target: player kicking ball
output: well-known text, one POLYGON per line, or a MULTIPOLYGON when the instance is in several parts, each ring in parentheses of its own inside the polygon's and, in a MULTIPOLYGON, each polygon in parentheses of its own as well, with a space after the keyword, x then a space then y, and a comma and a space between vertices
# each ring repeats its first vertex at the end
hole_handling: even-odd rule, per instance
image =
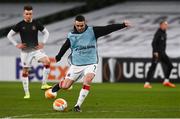
POLYGON ((71 87, 71 85, 81 77, 83 78, 83 85, 81 90, 80 91, 78 99, 73 109, 76 112, 81 112, 81 106, 88 94, 90 90, 90 86, 92 82, 92 81, 96 74, 98 61, 97 46, 97 39, 100 37, 104 36, 113 32, 124 28, 130 26, 129 22, 127 21, 121 24, 115 24, 104 26, 99 26, 91 27, 86 24, 85 16, 79 15, 75 18, 74 25, 74 29, 72 32, 68 33, 68 35, 67 39, 61 48, 59 52, 55 58, 58 63, 60 61, 62 57, 69 48, 71 49, 71 57, 70 55, 71 61, 71 65, 65 77, 66 78, 53 86, 52 91, 52 92, 56 92, 61 89, 67 89, 71 87))
POLYGON ((15 46, 19 49, 21 49, 21 60, 23 69, 22 70, 22 80, 23 86, 25 93, 24 99, 26 99, 30 98, 29 85, 29 80, 28 78, 29 74, 29 70, 31 66, 32 62, 32 60, 35 60, 39 62, 43 63, 44 67, 43 72, 43 76, 41 89, 43 89, 43 90, 51 88, 46 82, 48 75, 50 71, 50 61, 48 57, 42 50, 49 36, 49 33, 45 27, 39 22, 32 19, 33 14, 33 10, 32 6, 24 6, 24 10, 23 14, 24 20, 21 21, 13 27, 10 31, 7 36, 8 38, 13 44, 15 46), (20 33, 21 43, 17 43, 15 39, 13 37, 16 33, 20 33), (43 34, 43 40, 42 42, 38 42, 38 31, 41 31, 43 34))

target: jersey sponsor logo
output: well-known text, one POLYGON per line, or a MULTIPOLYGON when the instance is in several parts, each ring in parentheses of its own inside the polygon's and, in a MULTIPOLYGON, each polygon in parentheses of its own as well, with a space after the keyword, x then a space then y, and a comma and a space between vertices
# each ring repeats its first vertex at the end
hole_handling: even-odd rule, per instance
POLYGON ((166 38, 162 37, 161 36, 161 40, 164 40, 166 38))
POLYGON ((88 49, 95 48, 95 46, 93 45, 90 45, 86 46, 80 46, 74 50, 76 51, 88 49))
POLYGON ((36 26, 32 26, 32 30, 36 30, 36 26))
MULTIPOLYGON (((49 77, 48 75, 48 80, 62 80, 65 76, 69 67, 70 66, 64 65, 58 65, 53 58, 50 58, 51 63, 49 77)), ((39 63, 38 65, 33 65, 30 69, 29 76, 29 80, 42 80, 43 78, 43 73, 42 75, 43 69, 44 68, 42 64, 39 63)), ((22 69, 21 61, 20 58, 16 58, 16 79, 19 80, 21 79, 22 69)))

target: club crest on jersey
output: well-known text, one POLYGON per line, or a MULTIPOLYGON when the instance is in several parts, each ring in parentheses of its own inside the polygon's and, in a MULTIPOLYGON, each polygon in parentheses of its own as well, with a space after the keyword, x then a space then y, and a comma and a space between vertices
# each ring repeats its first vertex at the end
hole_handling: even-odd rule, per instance
POLYGON ((34 26, 32 26, 32 30, 36 30, 36 27, 34 26))
POLYGON ((166 38, 162 37, 161 36, 161 40, 164 40, 166 38))
POLYGON ((23 27, 21 28, 24 30, 27 28, 23 27))

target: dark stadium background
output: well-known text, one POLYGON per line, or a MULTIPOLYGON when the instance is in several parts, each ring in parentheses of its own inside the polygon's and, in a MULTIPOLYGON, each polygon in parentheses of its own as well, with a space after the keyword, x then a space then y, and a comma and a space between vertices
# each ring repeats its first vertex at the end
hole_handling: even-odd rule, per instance
MULTIPOLYGON (((102 61, 102 68, 103 66, 102 74, 102 83, 93 83, 92 88, 90 94, 85 102, 82 107, 83 111, 82 113, 68 112, 64 113, 60 112, 56 112, 52 110, 52 102, 55 100, 46 100, 44 97, 44 91, 40 90, 40 82, 30 82, 31 98, 30 100, 25 100, 21 97, 24 95, 22 85, 20 81, 6 81, 6 79, 1 79, 4 81, 0 81, 0 118, 180 118, 180 83, 179 85, 180 79, 172 80, 176 84, 176 88, 167 88, 162 86, 162 79, 158 77, 158 80, 154 79, 152 84, 154 88, 150 89, 144 89, 143 86, 144 82, 144 78, 138 78, 133 75, 130 79, 126 79, 120 74, 121 70, 122 62, 128 63, 131 62, 135 63, 142 61, 145 65, 145 63, 150 62, 150 57, 146 58, 142 58, 136 57, 137 58, 127 57, 115 57, 116 61, 115 65, 114 76, 119 78, 113 81, 110 81, 110 70, 108 65, 108 61, 111 57, 106 56, 102 61)), ((16 3, 24 3, 28 4, 35 3, 48 3, 52 2, 55 3, 78 2, 85 2, 85 5, 80 7, 66 10, 62 11, 49 15, 38 18, 44 25, 48 25, 53 23, 71 18, 79 14, 83 14, 98 10, 118 4, 123 3, 128 1, 147 2, 160 2, 164 3, 169 2, 180 2, 177 0, 0 0, 0 4, 9 3, 13 4, 16 3)), ((81 88, 81 83, 76 83, 71 91, 60 91, 57 98, 64 98, 68 103, 68 109, 71 109, 74 105, 78 96, 79 92, 81 88)), ((0 38, 4 38, 12 27, 12 25, 0 28, 0 38)), ((179 56, 172 58, 174 62, 178 64, 180 61, 180 51, 176 51, 179 56)), ((176 75, 180 76, 180 65, 178 65, 177 70, 176 75)), ((2 74, 0 71, 1 75, 13 75, 11 74, 2 74)), ((4 69, 4 66, 0 66, 1 69, 4 69)), ((178 43, 176 47, 180 47, 178 43)), ((177 15, 177 17, 180 13, 180 10, 177 15)), ((49 83, 53 85, 55 83, 49 83)), ((51 6, 48 7, 51 9, 51 6)), ((18 57, 16 60, 20 58, 18 57)))

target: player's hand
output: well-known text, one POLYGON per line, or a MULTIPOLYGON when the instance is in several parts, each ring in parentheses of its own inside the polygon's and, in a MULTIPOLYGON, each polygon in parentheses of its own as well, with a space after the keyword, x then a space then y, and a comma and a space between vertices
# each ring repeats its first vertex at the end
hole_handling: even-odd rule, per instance
POLYGON ((20 43, 16 45, 17 48, 22 49, 26 48, 27 47, 25 43, 20 43))
POLYGON ((43 49, 44 47, 44 43, 38 43, 38 45, 34 48, 39 49, 43 49))
POLYGON ((153 54, 155 58, 155 59, 159 59, 159 53, 158 52, 154 52, 153 54))
POLYGON ((132 25, 130 21, 126 20, 124 20, 124 22, 122 23, 124 23, 126 27, 131 27, 132 25))
POLYGON ((62 58, 58 56, 60 55, 56 55, 55 58, 56 62, 59 62, 61 59, 62 58))

